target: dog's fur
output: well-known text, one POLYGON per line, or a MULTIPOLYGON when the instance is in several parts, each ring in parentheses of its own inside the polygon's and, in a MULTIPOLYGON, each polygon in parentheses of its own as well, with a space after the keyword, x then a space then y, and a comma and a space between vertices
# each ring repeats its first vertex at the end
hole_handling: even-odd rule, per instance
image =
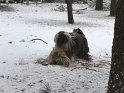
POLYGON ((74 29, 72 33, 73 38, 72 36, 73 41, 77 44, 75 45, 76 47, 75 52, 76 50, 75 55, 79 58, 81 58, 85 60, 90 60, 90 57, 88 53, 89 53, 88 41, 87 40, 83 32, 78 28, 79 29, 74 29))
POLYGON ((66 54, 63 50, 64 49, 59 48, 56 46, 55 46, 48 57, 47 56, 46 62, 48 62, 48 64, 59 65, 65 65, 63 66, 68 67, 69 66, 71 62, 70 58, 68 58, 66 54))
POLYGON ((63 65, 67 67, 68 67, 72 60, 71 61, 72 57, 77 57, 85 60, 89 60, 90 58, 89 53, 88 55, 89 50, 88 43, 86 38, 83 32, 78 28, 79 29, 74 29, 72 33, 61 31, 56 34, 54 39, 55 43, 55 46, 48 57, 47 60, 49 64, 54 64, 63 65))

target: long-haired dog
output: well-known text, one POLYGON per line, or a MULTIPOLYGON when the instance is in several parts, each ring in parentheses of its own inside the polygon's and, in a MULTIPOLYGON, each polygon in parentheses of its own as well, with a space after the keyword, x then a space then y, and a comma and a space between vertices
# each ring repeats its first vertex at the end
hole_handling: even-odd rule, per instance
POLYGON ((79 29, 74 29, 72 33, 61 31, 56 34, 54 38, 55 46, 48 57, 47 60, 49 64, 58 64, 66 66, 70 66, 69 65, 72 61, 72 57, 76 58, 74 57, 76 57, 80 58, 84 60, 90 60, 90 57, 88 53, 89 51, 88 43, 86 38, 83 32, 78 28, 79 29))

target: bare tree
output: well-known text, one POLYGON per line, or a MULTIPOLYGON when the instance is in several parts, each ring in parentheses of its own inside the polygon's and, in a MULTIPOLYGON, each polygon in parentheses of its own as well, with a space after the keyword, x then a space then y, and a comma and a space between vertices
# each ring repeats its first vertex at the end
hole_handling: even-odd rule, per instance
POLYGON ((116 14, 115 23, 114 32, 114 36, 112 50, 112 54, 111 67, 109 79, 108 84, 108 88, 107 93, 124 93, 124 0, 118 0, 117 3, 116 14))
POLYGON ((96 0, 96 5, 95 9, 98 10, 103 10, 103 0, 96 0))
POLYGON ((72 10, 72 4, 73 0, 67 0, 66 3, 67 3, 67 7, 68 17, 68 23, 73 24, 74 24, 74 22, 72 10))
POLYGON ((29 0, 26 0, 26 5, 29 5, 29 0))
POLYGON ((116 4, 117 0, 111 0, 111 4, 110 11, 110 16, 115 16, 116 4))

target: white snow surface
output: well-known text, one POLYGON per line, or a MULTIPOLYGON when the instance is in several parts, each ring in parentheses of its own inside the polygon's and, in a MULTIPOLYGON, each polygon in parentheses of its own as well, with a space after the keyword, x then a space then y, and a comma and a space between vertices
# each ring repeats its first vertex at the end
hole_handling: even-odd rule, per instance
MULTIPOLYGON (((39 4, 36 6, 35 4, 31 4, 28 6, 24 4, 12 4, 7 6, 14 8, 16 11, 1 11, 0 14, 0 93, 106 93, 110 67, 111 51, 114 29, 114 17, 109 17, 109 11, 97 11, 90 9, 85 10, 80 14, 74 14, 75 24, 67 24, 67 11, 62 12, 56 11, 53 10, 61 4, 54 3, 50 4, 46 3, 44 4, 39 4), (57 32, 62 31, 72 32, 73 28, 79 28, 83 31, 87 38, 90 50, 90 54, 93 60, 90 62, 86 62, 79 60, 78 62, 67 68, 62 66, 52 65, 44 66, 40 64, 35 63, 37 59, 42 58, 46 58, 49 54, 54 46, 54 37, 57 32), (41 41, 29 41, 37 38, 42 39, 48 43, 48 45, 41 41), (80 63, 85 64, 87 65, 81 65, 80 63), (44 92, 46 90, 49 92, 44 92)), ((77 9, 81 9, 85 6, 78 4, 74 4, 73 8, 77 9)))

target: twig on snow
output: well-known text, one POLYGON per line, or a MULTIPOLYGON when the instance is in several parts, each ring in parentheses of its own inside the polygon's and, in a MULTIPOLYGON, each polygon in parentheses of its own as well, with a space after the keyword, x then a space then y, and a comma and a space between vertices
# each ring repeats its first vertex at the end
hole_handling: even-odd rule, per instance
POLYGON ((33 39, 29 41, 39 40, 45 43, 45 44, 49 44, 47 42, 41 39, 33 39))
POLYGON ((83 66, 79 67, 75 67, 72 69, 70 70, 72 71, 76 69, 83 68, 94 71, 98 71, 96 70, 88 67, 84 67, 83 66))

